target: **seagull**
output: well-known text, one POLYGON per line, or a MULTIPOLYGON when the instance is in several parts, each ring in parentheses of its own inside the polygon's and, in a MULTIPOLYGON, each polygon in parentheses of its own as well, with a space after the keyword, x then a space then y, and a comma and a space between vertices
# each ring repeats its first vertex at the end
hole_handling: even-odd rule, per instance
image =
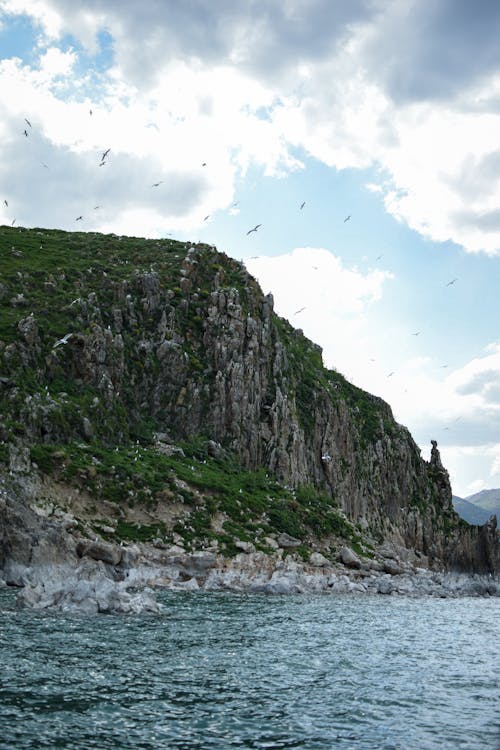
POLYGON ((26 129, 24 129, 24 132, 23 130, 25 137, 28 137, 28 133, 26 129))
POLYGON ((208 216, 205 216, 203 221, 207 221, 210 217, 210 215, 206 215, 208 216))
POLYGON ((344 219, 344 223, 345 223, 351 219, 351 215, 349 215, 344 219))
POLYGON ((89 115, 92 116, 93 112, 92 113, 92 109, 89 110, 89 115))
POLYGON ((65 335, 62 339, 60 339, 54 344, 53 349, 54 349, 61 345, 65 345, 68 341, 73 335, 73 333, 70 333, 65 335))
POLYGON ((43 167, 47 169, 49 168, 47 164, 43 162, 40 162, 43 167))
POLYGON ((201 166, 203 167, 207 166, 207 163, 205 162, 203 162, 201 166))
POLYGON ((298 310, 294 312, 294 315, 301 313, 302 311, 306 309, 306 307, 303 307, 298 310))
POLYGON ((377 261, 381 259, 383 256, 384 255, 379 255, 375 260, 377 261))
POLYGON ((257 232, 257 230, 263 225, 261 224, 257 224, 256 226, 248 231, 247 232, 246 234, 248 235, 253 232, 257 232))
POLYGON ((411 334, 414 336, 416 336, 420 335, 420 331, 416 332, 411 334))
POLYGON ((391 377, 392 376, 395 374, 395 371, 393 371, 389 373, 387 377, 391 377))
POLYGON ((302 210, 304 207, 306 203, 304 200, 300 206, 300 210, 302 210))
POLYGON ((151 187, 153 187, 154 188, 159 186, 159 185, 163 183, 163 181, 158 181, 160 182, 153 183, 151 187))
POLYGON ((104 161, 109 153, 111 149, 109 148, 103 152, 101 159, 101 161, 104 161))
POLYGON ((3 201, 6 207, 7 206, 8 208, 8 202, 5 198, 4 201, 3 201))
POLYGON ((81 215, 74 220, 77 221, 83 220, 83 216, 81 215))
POLYGON ((24 118, 26 123, 27 123, 30 128, 32 127, 31 122, 26 118, 24 118))
POLYGON ((14 218, 11 223, 11 226, 15 226, 14 225, 16 221, 16 219, 14 218))
POLYGON ((445 285, 448 286, 453 285, 458 279, 459 278, 454 278, 454 279, 450 281, 445 285))
POLYGON ((93 210, 97 210, 103 207, 101 206, 103 205, 96 205, 98 206, 94 206, 93 210))

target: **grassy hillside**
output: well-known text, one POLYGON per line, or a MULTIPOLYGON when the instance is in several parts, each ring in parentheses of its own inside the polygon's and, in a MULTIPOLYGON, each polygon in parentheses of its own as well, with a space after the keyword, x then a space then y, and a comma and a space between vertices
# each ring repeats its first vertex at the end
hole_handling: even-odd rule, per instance
MULTIPOLYGON (((197 245, 196 304, 184 305, 182 266, 191 245, 171 240, 157 240, 52 230, 0 227, 0 464, 7 468, 14 453, 28 445, 30 465, 47 478, 48 487, 57 487, 58 506, 66 512, 75 512, 75 497, 87 499, 78 506, 84 533, 96 531, 111 539, 183 539, 186 545, 215 542, 228 554, 236 552, 235 540, 252 541, 258 549, 268 549, 266 537, 285 532, 302 542, 298 552, 305 556, 312 548, 335 549, 334 541, 347 541, 361 552, 370 553, 369 543, 363 546, 360 531, 346 519, 331 495, 310 485, 289 488, 264 469, 245 470, 227 446, 218 445, 210 451, 208 434, 190 436, 181 442, 177 433, 161 443, 157 434, 165 425, 160 408, 155 415, 136 401, 146 375, 153 379, 160 366, 155 353, 137 347, 161 323, 159 311, 140 310, 121 330, 128 376, 119 394, 108 400, 100 387, 77 372, 79 340, 87 343, 116 325, 116 310, 127 305, 127 293, 141 300, 145 275, 156 274, 174 312, 187 371, 209 378, 201 344, 202 320, 216 277, 219 288, 237 289, 244 308, 258 318, 261 291, 242 265, 205 245, 197 245)), ((313 388, 326 387, 335 398, 343 398, 358 411, 362 434, 370 440, 387 418, 387 406, 346 382, 340 374, 324 370, 318 349, 285 321, 276 319, 277 333, 286 348, 290 370, 300 385, 298 397, 299 415, 305 428, 312 429, 310 404, 313 388)))

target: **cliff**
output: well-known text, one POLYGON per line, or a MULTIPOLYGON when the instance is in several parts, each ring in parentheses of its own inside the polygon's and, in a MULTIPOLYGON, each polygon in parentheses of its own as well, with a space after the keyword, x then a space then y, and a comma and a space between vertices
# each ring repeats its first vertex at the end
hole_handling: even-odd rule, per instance
POLYGON ((86 528, 116 539, 140 533, 195 545, 212 539, 230 554, 238 540, 266 549, 274 534, 286 533, 295 538, 306 556, 312 549, 334 555, 342 538, 366 555, 387 541, 413 551, 433 565, 479 571, 498 571, 499 559, 496 520, 483 527, 470 527, 454 512, 449 480, 434 444, 430 462, 423 460, 407 429, 395 422, 388 404, 348 383, 341 374, 323 367, 320 349, 273 312, 273 297, 265 296, 243 265, 208 246, 116 236, 4 227, 0 229, 0 285, 0 458, 6 471, 37 474, 43 479, 37 501, 54 506, 60 498, 86 528))

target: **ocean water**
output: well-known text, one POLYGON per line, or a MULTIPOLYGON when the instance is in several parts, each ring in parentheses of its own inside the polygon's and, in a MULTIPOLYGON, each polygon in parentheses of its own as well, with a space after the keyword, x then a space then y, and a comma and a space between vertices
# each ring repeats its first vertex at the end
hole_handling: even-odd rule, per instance
POLYGON ((74 750, 139 748, 146 750, 201 750, 235 748, 328 750, 498 750, 500 746, 500 668, 499 645, 500 599, 452 599, 334 596, 273 596, 163 592, 158 598, 165 604, 164 614, 144 616, 69 616, 14 610, 15 591, 0 590, 0 749, 70 748, 74 750))

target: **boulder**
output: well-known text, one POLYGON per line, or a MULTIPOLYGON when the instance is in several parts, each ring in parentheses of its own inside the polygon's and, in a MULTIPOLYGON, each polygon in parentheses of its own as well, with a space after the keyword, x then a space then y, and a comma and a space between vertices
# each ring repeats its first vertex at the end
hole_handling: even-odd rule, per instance
POLYGON ((95 560, 100 560, 107 564, 115 566, 121 562, 122 552, 121 548, 101 542, 93 541, 83 540, 78 542, 76 550, 79 557, 87 556, 95 560))
POLYGON ((330 565, 330 563, 328 559, 320 553, 314 552, 310 554, 309 563, 315 567, 324 567, 330 565))
POLYGON ((295 548, 301 545, 301 541, 295 538, 284 532, 279 535, 277 542, 280 547, 285 548, 295 548))
POLYGON ((361 569, 361 562, 358 556, 348 547, 345 546, 340 549, 339 554, 339 558, 342 563, 347 567, 355 569, 361 569))

